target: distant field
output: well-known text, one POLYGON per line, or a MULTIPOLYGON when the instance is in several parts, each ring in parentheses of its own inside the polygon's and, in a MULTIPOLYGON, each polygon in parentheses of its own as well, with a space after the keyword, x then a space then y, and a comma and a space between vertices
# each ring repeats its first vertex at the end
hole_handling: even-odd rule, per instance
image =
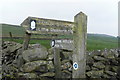
MULTIPOLYGON (((118 41, 116 37, 106 35, 102 34, 88 34, 87 37, 87 50, 92 51, 90 50, 95 50, 107 48, 109 49, 112 48, 117 48, 118 46, 118 42, 116 41, 118 41)), ((2 33, 3 37, 4 37, 8 36, 9 38, 9 32, 12 32, 14 38, 14 36, 19 36, 23 37, 24 33, 24 29, 22 27, 13 25, 2 24, 2 33)), ((45 47, 50 48, 50 40, 31 40, 30 42, 31 44, 36 43, 40 43, 42 45, 47 46, 45 47)), ((14 41, 21 43, 23 43, 23 40, 21 39, 14 39, 14 41)), ((39 38, 43 36, 39 35, 37 35, 37 37, 39 37, 39 38)), ((61 36, 61 38, 65 37, 64 38, 67 36, 61 36)), ((11 40, 9 39, 3 39, 6 40, 11 40)), ((68 36, 66 37, 70 37, 72 36, 68 36)), ((36 35, 32 36, 35 37, 36 35)), ((50 37, 49 35, 48 37, 50 37)))
POLYGON ((2 24, 2 36, 9 36, 9 32, 12 32, 13 36, 23 36, 24 34, 24 29, 21 27, 16 25, 12 25, 2 24))
POLYGON ((118 41, 116 37, 113 37, 99 34, 88 34, 87 43, 88 44, 87 47, 88 50, 95 50, 107 48, 109 49, 114 48, 118 48, 118 41))

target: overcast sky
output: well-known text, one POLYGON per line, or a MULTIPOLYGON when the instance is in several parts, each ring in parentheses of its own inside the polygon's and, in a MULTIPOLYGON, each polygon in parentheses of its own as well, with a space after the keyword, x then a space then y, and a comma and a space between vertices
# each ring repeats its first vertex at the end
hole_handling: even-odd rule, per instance
POLYGON ((29 16, 44 18, 56 19, 61 20, 74 21, 74 16, 81 11, 85 13, 88 17, 88 24, 87 29, 88 33, 98 33, 111 35, 116 36, 118 35, 118 1, 120 1, 120 0, 0 0, 0 23, 5 23, 19 25, 21 24, 23 20, 29 16))

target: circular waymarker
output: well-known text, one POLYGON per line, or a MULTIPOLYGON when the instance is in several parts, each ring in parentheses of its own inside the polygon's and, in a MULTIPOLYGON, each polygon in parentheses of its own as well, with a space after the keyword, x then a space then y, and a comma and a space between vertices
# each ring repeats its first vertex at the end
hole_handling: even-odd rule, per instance
POLYGON ((54 47, 55 45, 55 40, 52 40, 51 43, 51 47, 54 47))
POLYGON ((78 65, 77 62, 74 62, 73 65, 73 69, 77 70, 78 69, 78 65))

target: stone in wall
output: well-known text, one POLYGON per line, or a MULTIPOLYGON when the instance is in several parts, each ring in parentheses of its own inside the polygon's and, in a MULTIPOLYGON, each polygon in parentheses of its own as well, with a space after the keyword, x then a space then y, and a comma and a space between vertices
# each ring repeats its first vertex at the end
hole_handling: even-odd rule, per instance
MULTIPOLYGON (((33 61, 32 62, 28 62, 26 63, 22 66, 21 70, 22 72, 32 72, 38 70, 38 71, 41 71, 39 70, 41 68, 41 66, 43 66, 43 65, 47 65, 47 62, 43 60, 33 61), (38 68, 39 68, 39 69, 38 68)), ((45 68, 44 70, 46 70, 45 68)))
POLYGON ((23 58, 26 62, 34 61, 43 59, 47 59, 48 52, 47 52, 46 48, 42 47, 43 48, 38 48, 25 50, 22 54, 23 58))

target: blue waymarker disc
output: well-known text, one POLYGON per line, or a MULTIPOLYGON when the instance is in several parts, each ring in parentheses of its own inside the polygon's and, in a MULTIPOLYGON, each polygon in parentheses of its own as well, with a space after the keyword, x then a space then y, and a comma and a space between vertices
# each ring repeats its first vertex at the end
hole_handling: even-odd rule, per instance
POLYGON ((78 69, 78 65, 75 61, 73 64, 73 69, 77 70, 78 69))

